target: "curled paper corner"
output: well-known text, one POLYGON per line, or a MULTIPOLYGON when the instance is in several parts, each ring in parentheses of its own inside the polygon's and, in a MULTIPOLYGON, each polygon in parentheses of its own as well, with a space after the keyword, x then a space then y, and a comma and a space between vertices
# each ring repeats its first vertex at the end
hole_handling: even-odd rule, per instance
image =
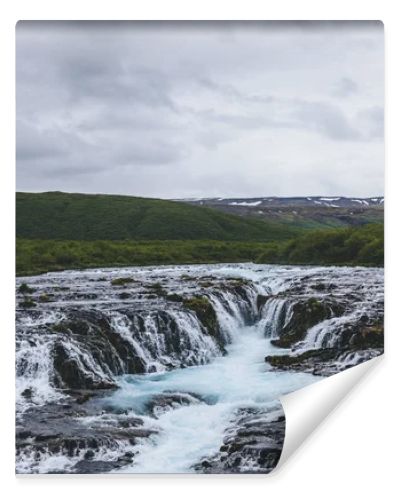
POLYGON ((384 359, 382 355, 322 380, 309 385, 303 388, 283 396, 280 399, 285 414, 286 426, 284 444, 279 462, 272 474, 278 473, 314 431, 335 409, 369 372, 377 366, 384 359))

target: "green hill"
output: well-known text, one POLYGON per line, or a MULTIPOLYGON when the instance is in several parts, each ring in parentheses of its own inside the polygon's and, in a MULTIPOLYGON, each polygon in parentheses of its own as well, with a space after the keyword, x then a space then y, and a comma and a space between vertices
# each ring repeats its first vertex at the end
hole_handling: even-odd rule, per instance
POLYGON ((300 230, 282 224, 228 214, 209 208, 189 205, 165 200, 113 195, 74 194, 58 192, 45 193, 16 193, 16 234, 18 238, 30 239, 91 241, 98 240, 213 240, 236 241, 272 241, 288 239, 297 235, 300 230))

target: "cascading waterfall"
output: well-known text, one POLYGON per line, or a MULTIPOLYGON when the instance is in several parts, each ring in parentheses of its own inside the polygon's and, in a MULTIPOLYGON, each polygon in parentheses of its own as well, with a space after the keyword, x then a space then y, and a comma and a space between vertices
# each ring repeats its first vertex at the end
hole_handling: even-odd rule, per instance
POLYGON ((340 340, 341 336, 341 332, 344 327, 355 322, 355 321, 359 315, 358 311, 356 312, 345 316, 335 317, 325 320, 309 329, 305 337, 304 341, 299 342, 296 346, 297 351, 304 351, 312 349, 331 348, 335 347, 340 340))
POLYGON ((183 362, 187 365, 203 364, 209 361, 213 357, 221 353, 213 339, 204 333, 204 329, 195 315, 189 311, 172 310, 164 313, 162 317, 156 313, 137 314, 131 319, 120 313, 113 312, 111 320, 111 325, 116 334, 128 342, 134 352, 142 361, 144 365, 144 371, 148 373, 165 371, 166 367, 178 366, 183 362))
POLYGON ((16 396, 17 411, 23 411, 32 404, 39 405, 51 401, 59 400, 62 396, 53 385, 52 379, 53 375, 53 368, 51 354, 53 343, 53 339, 47 336, 33 340, 23 339, 17 341, 16 360, 16 396))
POLYGON ((267 300, 262 309, 260 322, 264 330, 266 337, 273 339, 278 338, 281 331, 290 319, 292 311, 291 305, 285 298, 272 298, 267 300))
POLYGON ((372 336, 383 315, 382 277, 378 269, 353 270, 344 268, 296 268, 240 264, 68 272, 23 279, 34 289, 53 297, 49 303, 39 303, 32 309, 17 308, 17 368, 18 424, 29 438, 22 442, 18 470, 22 472, 46 471, 97 472, 114 470, 131 472, 188 472, 206 467, 218 471, 265 471, 268 466, 259 463, 264 433, 272 425, 278 426, 282 414, 278 399, 283 394, 319 379, 305 371, 274 371, 264 358, 268 355, 294 355, 311 350, 341 347, 338 356, 330 362, 336 371, 379 354, 376 348, 346 350, 345 342, 354 327, 367 328, 372 336), (290 341, 290 331, 307 301, 328 304, 323 311, 328 310, 333 297, 345 305, 338 314, 318 321, 304 332, 304 337, 287 348, 275 347, 275 340, 286 334, 290 341), (120 276, 134 279, 126 286, 114 286, 111 281, 120 276), (254 424, 253 444, 242 441, 254 424), (35 432, 49 437, 39 440, 36 447, 35 432), (94 402, 86 405, 87 391, 94 402), (57 404, 59 399, 68 400, 68 405, 57 404), (237 431, 245 424, 244 434, 237 431))

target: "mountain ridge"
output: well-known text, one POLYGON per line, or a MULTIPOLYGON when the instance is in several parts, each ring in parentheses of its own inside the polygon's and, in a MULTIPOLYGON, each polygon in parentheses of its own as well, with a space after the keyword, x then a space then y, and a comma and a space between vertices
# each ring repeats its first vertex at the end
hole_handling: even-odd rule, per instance
POLYGON ((373 207, 382 207, 384 204, 384 196, 363 197, 327 196, 300 196, 290 197, 268 196, 263 196, 259 197, 218 197, 196 198, 175 198, 173 201, 195 204, 217 205, 246 206, 270 207, 281 206, 313 206, 334 208, 349 207, 360 208, 360 206, 373 207))
POLYGON ((204 240, 211 239, 227 241, 267 241, 287 239, 298 234, 298 230, 272 222, 237 216, 206 207, 198 207, 167 200, 117 195, 88 194, 56 192, 34 193, 16 192, 16 237, 29 239, 92 240, 204 240))

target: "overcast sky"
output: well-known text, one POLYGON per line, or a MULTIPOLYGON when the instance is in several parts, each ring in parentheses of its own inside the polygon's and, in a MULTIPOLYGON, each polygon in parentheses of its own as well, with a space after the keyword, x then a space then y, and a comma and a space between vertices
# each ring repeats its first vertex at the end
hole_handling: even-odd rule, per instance
POLYGON ((167 198, 198 197, 232 197, 314 195, 374 196, 383 194, 384 180, 384 52, 383 29, 381 23, 331 23, 83 23, 19 22, 17 28, 17 189, 23 191, 50 191, 114 193, 167 198))

